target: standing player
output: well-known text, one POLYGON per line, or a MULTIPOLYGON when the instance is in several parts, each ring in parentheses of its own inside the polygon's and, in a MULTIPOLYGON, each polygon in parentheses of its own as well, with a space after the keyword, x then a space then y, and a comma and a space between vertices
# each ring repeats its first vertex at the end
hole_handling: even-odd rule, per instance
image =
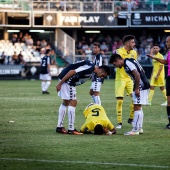
MULTIPOLYGON (((164 68, 164 64, 161 63, 156 60, 153 60, 153 68, 151 77, 150 86, 151 84, 150 89, 148 101, 148 105, 151 105, 152 100, 154 93, 154 92, 155 87, 160 87, 160 89, 164 97, 165 101, 163 104, 160 105, 165 106, 167 105, 167 99, 165 85, 165 77, 164 68)), ((160 49, 158 44, 154 44, 151 52, 153 56, 154 57, 162 59, 164 59, 163 55, 159 53, 160 49)))
POLYGON ((100 135, 105 134, 111 135, 112 134, 116 134, 116 131, 113 124, 111 122, 107 116, 105 111, 103 107, 101 105, 97 104, 90 103, 85 109, 83 113, 86 119, 86 121, 81 128, 80 132, 81 131, 83 133, 92 133, 100 135))
MULTIPOLYGON (((101 105, 101 100, 99 95, 102 83, 103 83, 104 79, 102 79, 96 76, 96 74, 93 74, 92 79, 92 83, 91 85, 89 94, 91 95, 94 102, 95 103, 101 105)), ((100 53, 100 43, 96 42, 93 45, 93 55, 95 55, 94 62, 95 65, 97 66, 101 66, 102 64, 102 55, 100 53)))
POLYGON ((132 124, 133 128, 131 131, 125 133, 125 135, 139 135, 139 133, 143 134, 143 128, 142 130, 143 123, 143 119, 144 113, 143 115, 142 105, 146 104, 148 101, 148 96, 150 85, 148 80, 141 65, 140 65, 138 61, 132 58, 125 58, 127 59, 122 58, 119 54, 113 54, 110 59, 110 64, 112 64, 116 67, 120 68, 124 67, 124 69, 129 76, 130 76, 134 83, 132 96, 134 105, 134 119, 132 124))
MULTIPOLYGON (((115 95, 117 100, 116 109, 118 125, 116 128, 119 129, 123 128, 122 127, 122 109, 124 94, 124 90, 126 89, 128 96, 129 94, 132 98, 133 86, 133 82, 129 76, 126 73, 124 69, 125 68, 116 68, 116 72, 115 87, 115 95)), ((135 45, 135 37, 132 35, 128 35, 123 38, 123 47, 117 49, 116 53, 120 55, 123 58, 132 58, 137 59, 137 53, 134 49, 135 45)), ((128 121, 128 123, 132 123, 134 115, 134 108, 133 101, 131 101, 130 106, 130 115, 128 121)))
POLYGON ((76 96, 76 88, 74 87, 84 83, 89 79, 90 79, 93 73, 96 73, 97 77, 103 78, 110 74, 110 69, 109 67, 104 65, 102 66, 95 66, 95 64, 91 61, 87 60, 83 60, 73 64, 71 64, 64 69, 59 75, 58 77, 61 81, 57 84, 56 89, 59 93, 58 93, 61 98, 63 101, 59 108, 58 123, 57 125, 56 132, 66 134, 66 133, 78 135, 83 133, 78 132, 74 127, 75 116, 75 112, 77 103, 76 96), (68 133, 63 126, 63 122, 66 114, 66 110, 68 106, 68 133))
POLYGON ((156 60, 161 63, 163 64, 167 64, 168 66, 168 72, 166 80, 166 88, 167 102, 168 102, 167 105, 167 114, 169 122, 166 126, 167 129, 170 129, 170 37, 169 35, 166 39, 166 44, 168 51, 167 59, 165 60, 166 59, 161 59, 153 56, 151 55, 146 55, 149 57, 156 60))
POLYGON ((40 80, 42 80, 41 84, 42 94, 51 94, 47 91, 51 83, 51 79, 50 68, 50 60, 51 50, 49 49, 46 50, 46 54, 41 60, 41 67, 40 76, 40 80))

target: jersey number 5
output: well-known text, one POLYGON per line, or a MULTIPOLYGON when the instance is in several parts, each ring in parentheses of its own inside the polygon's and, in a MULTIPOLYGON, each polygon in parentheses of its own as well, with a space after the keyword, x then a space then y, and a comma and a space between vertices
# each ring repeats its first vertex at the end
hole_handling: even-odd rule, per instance
POLYGON ((92 114, 92 116, 99 116, 99 113, 100 109, 96 108, 91 111, 95 114, 92 114))

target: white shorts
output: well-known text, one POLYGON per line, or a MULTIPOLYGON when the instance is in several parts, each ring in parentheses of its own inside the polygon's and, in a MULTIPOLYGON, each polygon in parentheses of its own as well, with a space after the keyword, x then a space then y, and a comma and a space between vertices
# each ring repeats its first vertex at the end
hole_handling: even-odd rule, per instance
POLYGON ((68 85, 67 83, 63 83, 61 86, 61 90, 58 92, 58 96, 62 97, 61 98, 61 99, 66 100, 76 100, 76 88, 73 86, 68 85))
POLYGON ((135 104, 139 104, 144 105, 148 104, 148 101, 149 89, 145 90, 140 91, 140 97, 137 97, 135 94, 135 92, 132 93, 132 97, 134 105, 135 104))
POLYGON ((42 80, 51 80, 51 75, 49 74, 40 74, 39 79, 42 80))
POLYGON ((102 83, 103 82, 99 82, 96 81, 92 82, 92 83, 90 87, 90 89, 92 89, 94 91, 100 92, 101 87, 102 83))

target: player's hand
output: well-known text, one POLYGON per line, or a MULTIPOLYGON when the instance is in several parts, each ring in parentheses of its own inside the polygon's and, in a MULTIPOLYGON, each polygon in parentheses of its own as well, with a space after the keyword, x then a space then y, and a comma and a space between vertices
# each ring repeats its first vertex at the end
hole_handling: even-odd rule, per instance
POLYGON ((62 85, 58 84, 56 86, 56 90, 58 93, 61 89, 61 86, 62 85))
POLYGON ((135 89, 135 95, 138 97, 140 97, 140 93, 139 89, 135 89))

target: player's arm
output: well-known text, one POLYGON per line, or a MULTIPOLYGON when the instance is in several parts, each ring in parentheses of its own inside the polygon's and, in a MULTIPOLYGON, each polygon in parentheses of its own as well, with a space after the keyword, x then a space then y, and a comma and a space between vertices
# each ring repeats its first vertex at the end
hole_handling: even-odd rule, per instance
POLYGON ((112 134, 116 134, 116 130, 111 122, 109 120, 108 129, 109 130, 108 135, 109 133, 112 134))
POLYGON ((60 91, 61 87, 62 84, 72 76, 77 73, 76 72, 75 70, 70 70, 61 80, 56 86, 56 90, 59 91, 60 91))
POLYGON ((81 128, 80 131, 81 132, 85 134, 91 134, 92 133, 88 128, 86 125, 86 121, 81 128))
POLYGON ((163 68, 163 65, 160 65, 158 72, 155 78, 157 80, 163 68))
POLYGON ((149 54, 145 55, 149 57, 152 59, 154 59, 163 64, 168 64, 168 61, 164 59, 161 59, 153 56, 149 54))
POLYGON ((134 77, 135 85, 135 94, 136 96, 140 96, 139 85, 140 87, 140 76, 139 72, 135 69, 131 71, 133 72, 132 73, 134 77))

